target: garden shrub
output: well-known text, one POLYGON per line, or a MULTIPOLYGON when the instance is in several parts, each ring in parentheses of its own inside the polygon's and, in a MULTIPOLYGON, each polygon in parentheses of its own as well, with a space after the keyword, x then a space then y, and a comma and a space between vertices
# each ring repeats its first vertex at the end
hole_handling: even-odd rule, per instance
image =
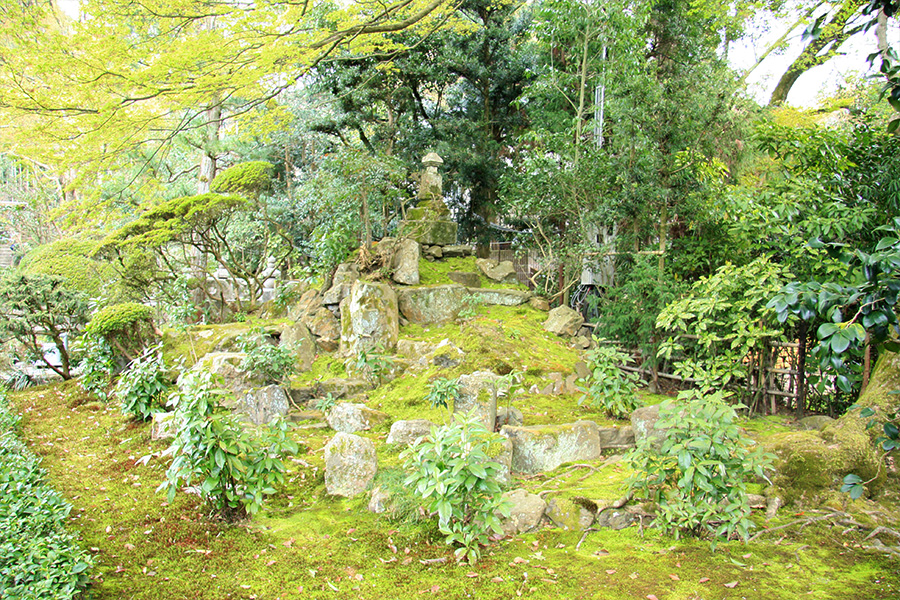
POLYGON ((85 295, 68 287, 65 280, 58 277, 42 275, 29 275, 12 272, 0 279, 0 332, 15 339, 26 349, 33 360, 40 360, 66 380, 72 377, 69 355, 66 339, 79 333, 87 319, 88 303, 85 295), (61 364, 55 365, 45 357, 42 344, 44 337, 49 338, 58 350, 61 364))
POLYGON ((120 279, 113 264, 107 261, 96 259, 94 255, 98 247, 98 241, 76 238, 65 238, 36 248, 25 255, 20 263, 19 268, 22 273, 33 275, 43 275, 60 277, 66 280, 67 287, 83 293, 92 298, 105 298, 109 301, 120 301, 134 297, 134 291, 129 291, 120 285, 120 279))
POLYGON ((162 354, 162 345, 147 349, 142 356, 133 361, 119 379, 115 388, 115 395, 120 402, 123 413, 130 415, 136 419, 142 421, 149 419, 152 415, 162 405, 162 401, 171 384, 162 354))
POLYGON ((210 188, 212 192, 223 194, 233 193, 241 195, 251 199, 256 199, 260 193, 268 186, 271 180, 274 167, 271 163, 264 161, 250 161, 236 164, 219 173, 212 182, 210 188))
POLYGON ((280 383, 286 381, 293 372, 295 365, 295 358, 291 348, 284 344, 275 343, 261 328, 255 328, 237 338, 239 351, 246 353, 240 368, 267 383, 280 383))
POLYGON ((10 411, 5 394, 0 395, 0 598, 7 600, 67 600, 79 596, 88 584, 92 558, 78 544, 75 536, 65 530, 71 507, 60 494, 45 485, 45 471, 39 465, 39 460, 17 437, 18 417, 10 411))
POLYGON ((637 393, 638 377, 635 373, 627 372, 620 369, 620 365, 628 364, 629 356, 612 345, 606 344, 604 340, 598 338, 596 347, 586 353, 585 358, 590 374, 586 381, 587 386, 584 390, 584 394, 579 400, 579 405, 586 401, 592 406, 603 409, 609 416, 620 419, 628 417, 639 405, 637 393))
POLYGON ((167 490, 169 502, 174 500, 175 493, 183 486, 194 486, 213 511, 227 520, 233 521, 257 513, 265 496, 275 493, 275 486, 283 483, 285 468, 282 457, 298 453, 298 445, 287 436, 288 424, 280 419, 259 430, 248 429, 229 413, 220 411, 217 398, 228 392, 216 388, 212 373, 191 371, 182 375, 178 382, 179 390, 170 394, 169 405, 175 412, 174 418, 177 428, 175 440, 166 453, 174 457, 159 490, 167 490))
POLYGON ((136 303, 130 302, 108 306, 95 313, 85 328, 85 333, 91 337, 104 339, 110 347, 117 351, 116 358, 121 368, 140 355, 146 345, 155 339, 156 332, 152 319, 152 311, 150 307, 136 303))
POLYGON ((118 369, 116 358, 113 350, 103 337, 86 334, 80 339, 79 350, 82 355, 81 362, 82 373, 79 382, 83 389, 99 400, 106 402, 109 398, 109 388, 118 369))
POLYGON ((679 395, 680 402, 666 401, 661 406, 657 428, 664 430, 661 448, 653 437, 642 439, 626 459, 635 472, 629 480, 629 488, 636 496, 648 498, 658 505, 657 523, 663 531, 678 537, 682 534, 711 538, 714 546, 718 538, 748 538, 750 509, 746 490, 749 479, 765 478, 764 470, 771 464, 771 457, 758 448, 751 451, 751 441, 741 435, 736 419, 735 408, 724 400, 721 392, 705 396, 692 389, 679 395))
POLYGON ((406 469, 413 471, 405 480, 405 485, 412 487, 430 512, 437 513, 439 528, 447 543, 458 545, 455 554, 458 560, 466 559, 472 564, 480 557, 480 545, 487 543, 489 534, 502 532, 499 514, 509 516, 509 507, 501 498, 502 490, 498 480, 502 465, 490 459, 490 448, 495 435, 487 431, 476 416, 457 414, 449 426, 432 428, 430 435, 401 454, 406 469))

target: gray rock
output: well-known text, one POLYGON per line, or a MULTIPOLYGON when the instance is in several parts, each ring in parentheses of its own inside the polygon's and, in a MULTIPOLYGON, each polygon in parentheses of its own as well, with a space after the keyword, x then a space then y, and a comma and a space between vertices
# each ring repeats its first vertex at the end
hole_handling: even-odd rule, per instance
POLYGON ((474 251, 473 246, 452 244, 443 246, 443 253, 445 258, 460 258, 473 255, 474 251))
POLYGON ((388 418, 387 414, 370 408, 363 404, 349 403, 339 403, 332 407, 326 414, 326 420, 329 426, 336 431, 347 433, 352 433, 370 429, 375 425, 382 422, 388 418))
POLYGON ((499 429, 506 425, 515 426, 522 426, 524 423, 524 419, 523 414, 520 410, 513 406, 508 408, 504 406, 505 407, 498 407, 497 412, 495 429, 499 429))
POLYGON ((206 371, 222 378, 222 386, 236 396, 240 395, 265 383, 262 379, 254 377, 240 367, 247 354, 238 352, 212 352, 205 355, 192 367, 192 371, 206 371))
POLYGON ((531 307, 544 312, 550 312, 550 305, 546 298, 535 296, 528 301, 531 307))
POLYGON ((560 336, 572 337, 577 333, 584 321, 583 315, 567 306, 559 306, 549 312, 548 317, 543 326, 544 330, 560 336))
POLYGON ((448 285, 399 290, 398 297, 399 309, 403 316, 412 323, 422 325, 442 324, 456 319, 463 306, 463 300, 469 294, 464 286, 453 284, 448 285))
POLYGON ((637 408, 631 415, 631 420, 633 432, 636 444, 640 444, 643 440, 648 439, 652 447, 658 450, 660 449, 664 440, 664 430, 658 429, 656 425, 659 418, 660 404, 637 408))
POLYGON ((480 289, 477 288, 468 290, 471 294, 477 294, 482 304, 489 305, 512 306, 518 306, 527 302, 532 296, 531 292, 511 289, 480 289))
POLYGON ((282 332, 280 339, 280 343, 290 347, 296 361, 296 368, 301 371, 306 371, 310 369, 316 357, 316 345, 315 338, 305 324, 301 322, 297 322, 287 326, 282 332))
POLYGON ((578 349, 582 350, 586 350, 590 348, 592 343, 590 337, 586 336, 579 335, 573 339, 573 346, 578 349))
POLYGON ((371 386, 368 381, 360 379, 349 379, 335 378, 321 383, 317 388, 317 397, 323 397, 330 394, 335 398, 347 398, 356 396, 362 394, 371 389, 371 386))
POLYGON ((353 284, 359 280, 359 267, 354 263, 343 263, 338 266, 332 279, 332 286, 323 295, 322 303, 328 305, 339 304, 344 298, 348 296, 353 284))
POLYGON ((318 347, 327 352, 332 352, 336 350, 339 344, 341 330, 340 323, 331 311, 321 306, 310 319, 304 322, 308 327, 312 334, 316 336, 316 342, 318 347))
POLYGON ((259 425, 268 423, 277 417, 286 415, 290 407, 288 396, 280 386, 272 385, 251 390, 241 397, 238 404, 240 411, 246 414, 253 423, 259 425))
POLYGON ((167 439, 174 439, 176 434, 177 428, 174 416, 175 412, 157 412, 152 414, 151 431, 151 440, 155 441, 167 439))
POLYGON ((632 525, 637 519, 636 514, 626 508, 606 508, 598 513, 594 521, 593 526, 597 528, 607 528, 615 530, 622 530, 632 525))
POLYGON ((613 448, 618 449, 635 447, 635 437, 633 428, 629 426, 621 427, 602 427, 598 428, 598 432, 601 448, 613 448))
POLYGON ((481 288, 481 280, 479 274, 472 272, 450 271, 447 276, 452 281, 468 288, 481 288))
POLYGON ((420 256, 419 244, 413 240, 407 238, 398 241, 396 245, 396 249, 393 256, 392 265, 393 269, 392 278, 395 282, 406 285, 418 285, 420 282, 419 267, 418 267, 420 256))
POLYGON ((530 474, 554 470, 562 464, 568 462, 582 462, 595 460, 601 456, 601 449, 598 428, 595 422, 582 420, 571 424, 551 425, 536 427, 520 427, 504 426, 499 433, 513 442, 513 459, 512 466, 514 471, 530 474))
POLYGON ((415 419, 411 420, 401 420, 393 423, 387 438, 387 443, 392 444, 412 444, 419 438, 429 435, 434 424, 430 421, 423 419, 415 419))
POLYGON ((490 279, 502 283, 517 283, 515 267, 511 261, 506 261, 498 262, 488 259, 476 259, 476 264, 485 276, 490 279))
POLYGON ((303 293, 300 298, 288 311, 288 318, 292 320, 302 322, 309 327, 309 321, 322 306, 322 298, 318 291, 319 290, 311 289, 303 293))
POLYGON ((515 489, 503 494, 503 499, 510 503, 510 517, 501 517, 502 521, 501 526, 505 534, 509 536, 530 531, 538 527, 546 510, 547 504, 540 496, 530 493, 523 489, 515 489))
POLYGON ((341 351, 347 355, 357 354, 363 350, 378 350, 384 352, 392 351, 396 346, 399 333, 399 318, 397 297, 392 288, 385 284, 366 282, 359 280, 353 284, 351 295, 341 302, 341 351))
MULTIPOLYGON (((503 486, 508 485, 512 479, 512 457, 513 447, 510 440, 501 436, 497 436, 500 442, 501 446, 498 452, 490 456, 491 460, 499 464, 500 468, 496 475, 497 481, 503 486)), ((492 451, 495 447, 492 443, 491 449, 492 451)))
POLYGON ((585 379, 590 378, 592 374, 586 363, 583 361, 578 361, 574 367, 575 373, 578 379, 585 379))
POLYGON ((388 492, 379 486, 374 488, 371 493, 370 500, 367 506, 368 511, 378 514, 389 513, 396 513, 396 504, 392 495, 388 492))
POLYGON ((593 524, 595 516, 594 513, 582 506, 570 500, 561 498, 554 498, 549 501, 546 509, 545 514, 554 525, 563 529, 570 530, 582 531, 588 528, 593 524))
POLYGON ((364 492, 372 481, 377 471, 377 460, 374 442, 350 433, 339 432, 324 446, 325 468, 325 478, 326 490, 328 494, 347 497, 354 497, 364 492))
POLYGON ((465 359, 465 353, 448 339, 444 339, 436 345, 426 342, 402 339, 398 341, 397 354, 409 358, 410 369, 417 370, 433 365, 443 368, 454 368, 460 365, 465 359))
POLYGON ((460 376, 458 380, 459 384, 459 393, 453 407, 453 414, 461 413, 477 415, 482 424, 487 431, 493 431, 497 413, 496 399, 493 394, 501 377, 493 372, 483 371, 477 371, 470 374, 460 376))
POLYGON ((426 256, 435 259, 439 259, 443 258, 443 250, 441 246, 429 246, 425 252, 426 256))

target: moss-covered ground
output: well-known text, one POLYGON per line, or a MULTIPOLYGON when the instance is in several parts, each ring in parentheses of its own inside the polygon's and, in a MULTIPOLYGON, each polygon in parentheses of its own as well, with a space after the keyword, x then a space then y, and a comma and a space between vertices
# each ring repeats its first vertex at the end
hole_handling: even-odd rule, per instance
MULTIPOLYGON (((419 597, 499 599, 536 598, 699 600, 740 599, 851 599, 900 597, 900 560, 862 549, 864 532, 820 523, 774 531, 751 543, 724 542, 713 552, 706 541, 665 537, 653 529, 636 526, 620 531, 602 530, 585 533, 552 528, 491 544, 476 565, 458 565, 430 519, 396 521, 368 512, 365 497, 345 501, 325 494, 323 447, 333 434, 328 429, 295 429, 291 434, 301 445, 300 455, 288 460, 287 481, 251 521, 229 525, 210 515, 198 496, 180 492, 170 505, 157 490, 167 468, 166 443, 150 441, 150 425, 131 422, 116 407, 91 400, 75 382, 31 389, 12 395, 12 404, 23 416, 23 438, 44 461, 51 483, 74 504, 70 523, 96 558, 90 594, 97 600, 261 599, 351 598, 400 600, 419 597)), ((467 319, 441 326, 401 328, 401 337, 436 344, 447 338, 465 352, 462 363, 445 369, 431 364, 412 369, 366 394, 366 404, 389 413, 391 419, 362 434, 377 442, 379 469, 375 484, 404 492, 401 449, 385 444, 391 420, 425 418, 440 423, 447 419, 447 412, 425 402, 430 380, 483 370, 524 373, 520 393, 499 400, 523 411, 527 424, 565 423, 585 418, 613 425, 599 409, 580 404, 578 391, 556 395, 532 393, 547 386, 553 377, 571 375, 580 356, 566 341, 542 331, 545 314, 526 305, 518 307, 481 306, 467 319)), ((567 464, 552 472, 518 479, 514 484, 549 498, 618 499, 630 471, 619 455, 609 455, 591 465, 567 464)), ((200 328, 166 336, 166 357, 191 359, 215 348, 227 347, 230 339, 254 325, 277 326, 277 321, 200 328)), ((291 379, 296 388, 348 375, 343 357, 322 353, 309 371, 291 379)), ((747 433, 761 441, 793 428, 789 418, 769 417, 742 422, 747 433)), ((875 524, 885 508, 859 500, 850 507, 860 522, 875 524)), ((753 517, 759 527, 777 527, 795 520, 798 509, 785 509, 769 523, 759 511, 753 517)), ((439 263, 423 263, 423 285, 448 283, 439 263)), ((658 403, 663 397, 642 393, 643 404, 658 403)), ((475 271, 474 259, 468 261, 455 269, 475 271)), ((399 493, 399 502, 414 506, 408 494, 399 493)))
MULTIPOLYGON (((338 500, 325 495, 321 447, 329 435, 295 432, 305 451, 289 463, 288 481, 252 521, 232 526, 210 517, 197 497, 183 492, 170 505, 155 489, 162 480, 167 461, 160 456, 166 444, 150 441, 148 425, 131 423, 113 406, 90 401, 75 384, 33 389, 13 396, 13 404, 24 416, 23 435, 36 453, 42 456, 51 481, 74 505, 71 524, 97 559, 91 590, 94 599, 173 599, 408 598, 431 596, 446 598, 656 598, 663 599, 813 598, 817 599, 892 598, 900 594, 899 561, 860 549, 862 535, 820 525, 803 529, 789 528, 747 545, 731 541, 712 553, 706 541, 668 539, 652 529, 590 532, 582 542, 582 532, 550 529, 493 544, 475 566, 454 564, 451 551, 428 523, 395 522, 365 511, 364 500, 338 500)), ((530 490, 566 497, 614 498, 620 496, 627 468, 613 458, 594 470, 572 465, 519 482, 530 490)), ((397 477, 398 450, 380 444, 381 480, 397 477)), ((787 522, 796 515, 787 512, 769 527, 787 522)), ((383 441, 385 430, 374 430, 367 435, 383 441)))

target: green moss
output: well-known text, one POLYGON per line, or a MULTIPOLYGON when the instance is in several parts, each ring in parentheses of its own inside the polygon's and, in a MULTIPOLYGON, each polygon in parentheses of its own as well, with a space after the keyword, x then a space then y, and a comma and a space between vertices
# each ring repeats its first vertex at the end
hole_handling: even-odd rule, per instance
POLYGON ((233 193, 251 198, 255 198, 270 184, 274 167, 271 163, 264 161, 250 161, 237 164, 230 167, 217 175, 210 186, 211 191, 218 193, 233 193))
POLYGON ((419 264, 420 286, 426 286, 456 284, 449 278, 448 273, 455 271, 473 272, 479 275, 482 287, 492 289, 510 289, 527 290, 526 286, 519 284, 503 284, 493 281, 482 275, 480 270, 477 266, 475 257, 466 257, 464 258, 454 258, 431 261, 421 257, 419 264))
POLYGON ((19 267, 24 274, 40 274, 61 277, 66 280, 68 287, 84 293, 93 298, 106 297, 112 302, 136 298, 136 292, 122 285, 115 267, 109 262, 93 258, 98 245, 96 241, 74 238, 67 238, 35 248, 24 257, 19 267))
POLYGON ((150 307, 136 303, 123 303, 108 306, 97 312, 86 326, 86 332, 93 335, 106 336, 121 334, 143 322, 150 323, 152 312, 150 307))

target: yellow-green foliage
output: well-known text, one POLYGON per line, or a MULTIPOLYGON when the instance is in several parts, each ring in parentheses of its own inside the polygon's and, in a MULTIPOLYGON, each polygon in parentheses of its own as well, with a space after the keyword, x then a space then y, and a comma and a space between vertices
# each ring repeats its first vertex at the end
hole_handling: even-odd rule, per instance
POLYGON ((211 191, 218 193, 227 193, 238 194, 252 199, 257 197, 270 183, 274 167, 271 163, 264 161, 251 161, 237 164, 218 174, 211 184, 211 191))
POLYGON ((151 320, 152 310, 144 305, 132 302, 107 306, 96 313, 86 327, 86 332, 93 335, 106 336, 122 334, 143 322, 147 323, 151 320))
POLYGON ((240 196, 207 193, 198 195, 173 199, 148 210, 137 219, 108 236, 101 244, 102 249, 118 248, 131 245, 150 248, 158 248, 181 237, 196 229, 207 229, 231 212, 249 207, 249 202, 240 196))
POLYGON ((493 281, 482 275, 480 270, 477 266, 474 257, 465 257, 439 260, 431 262, 422 257, 419 262, 420 286, 446 285, 457 283, 448 278, 448 274, 453 271, 478 273, 483 288, 491 289, 513 289, 526 290, 526 286, 519 284, 506 284, 493 281))
POLYGON ((70 238, 43 245, 26 254, 19 267, 24 274, 52 275, 64 278, 71 289, 82 292, 92 297, 104 295, 123 300, 123 293, 118 286, 118 277, 115 269, 111 263, 91 258, 98 245, 96 241, 70 238))

